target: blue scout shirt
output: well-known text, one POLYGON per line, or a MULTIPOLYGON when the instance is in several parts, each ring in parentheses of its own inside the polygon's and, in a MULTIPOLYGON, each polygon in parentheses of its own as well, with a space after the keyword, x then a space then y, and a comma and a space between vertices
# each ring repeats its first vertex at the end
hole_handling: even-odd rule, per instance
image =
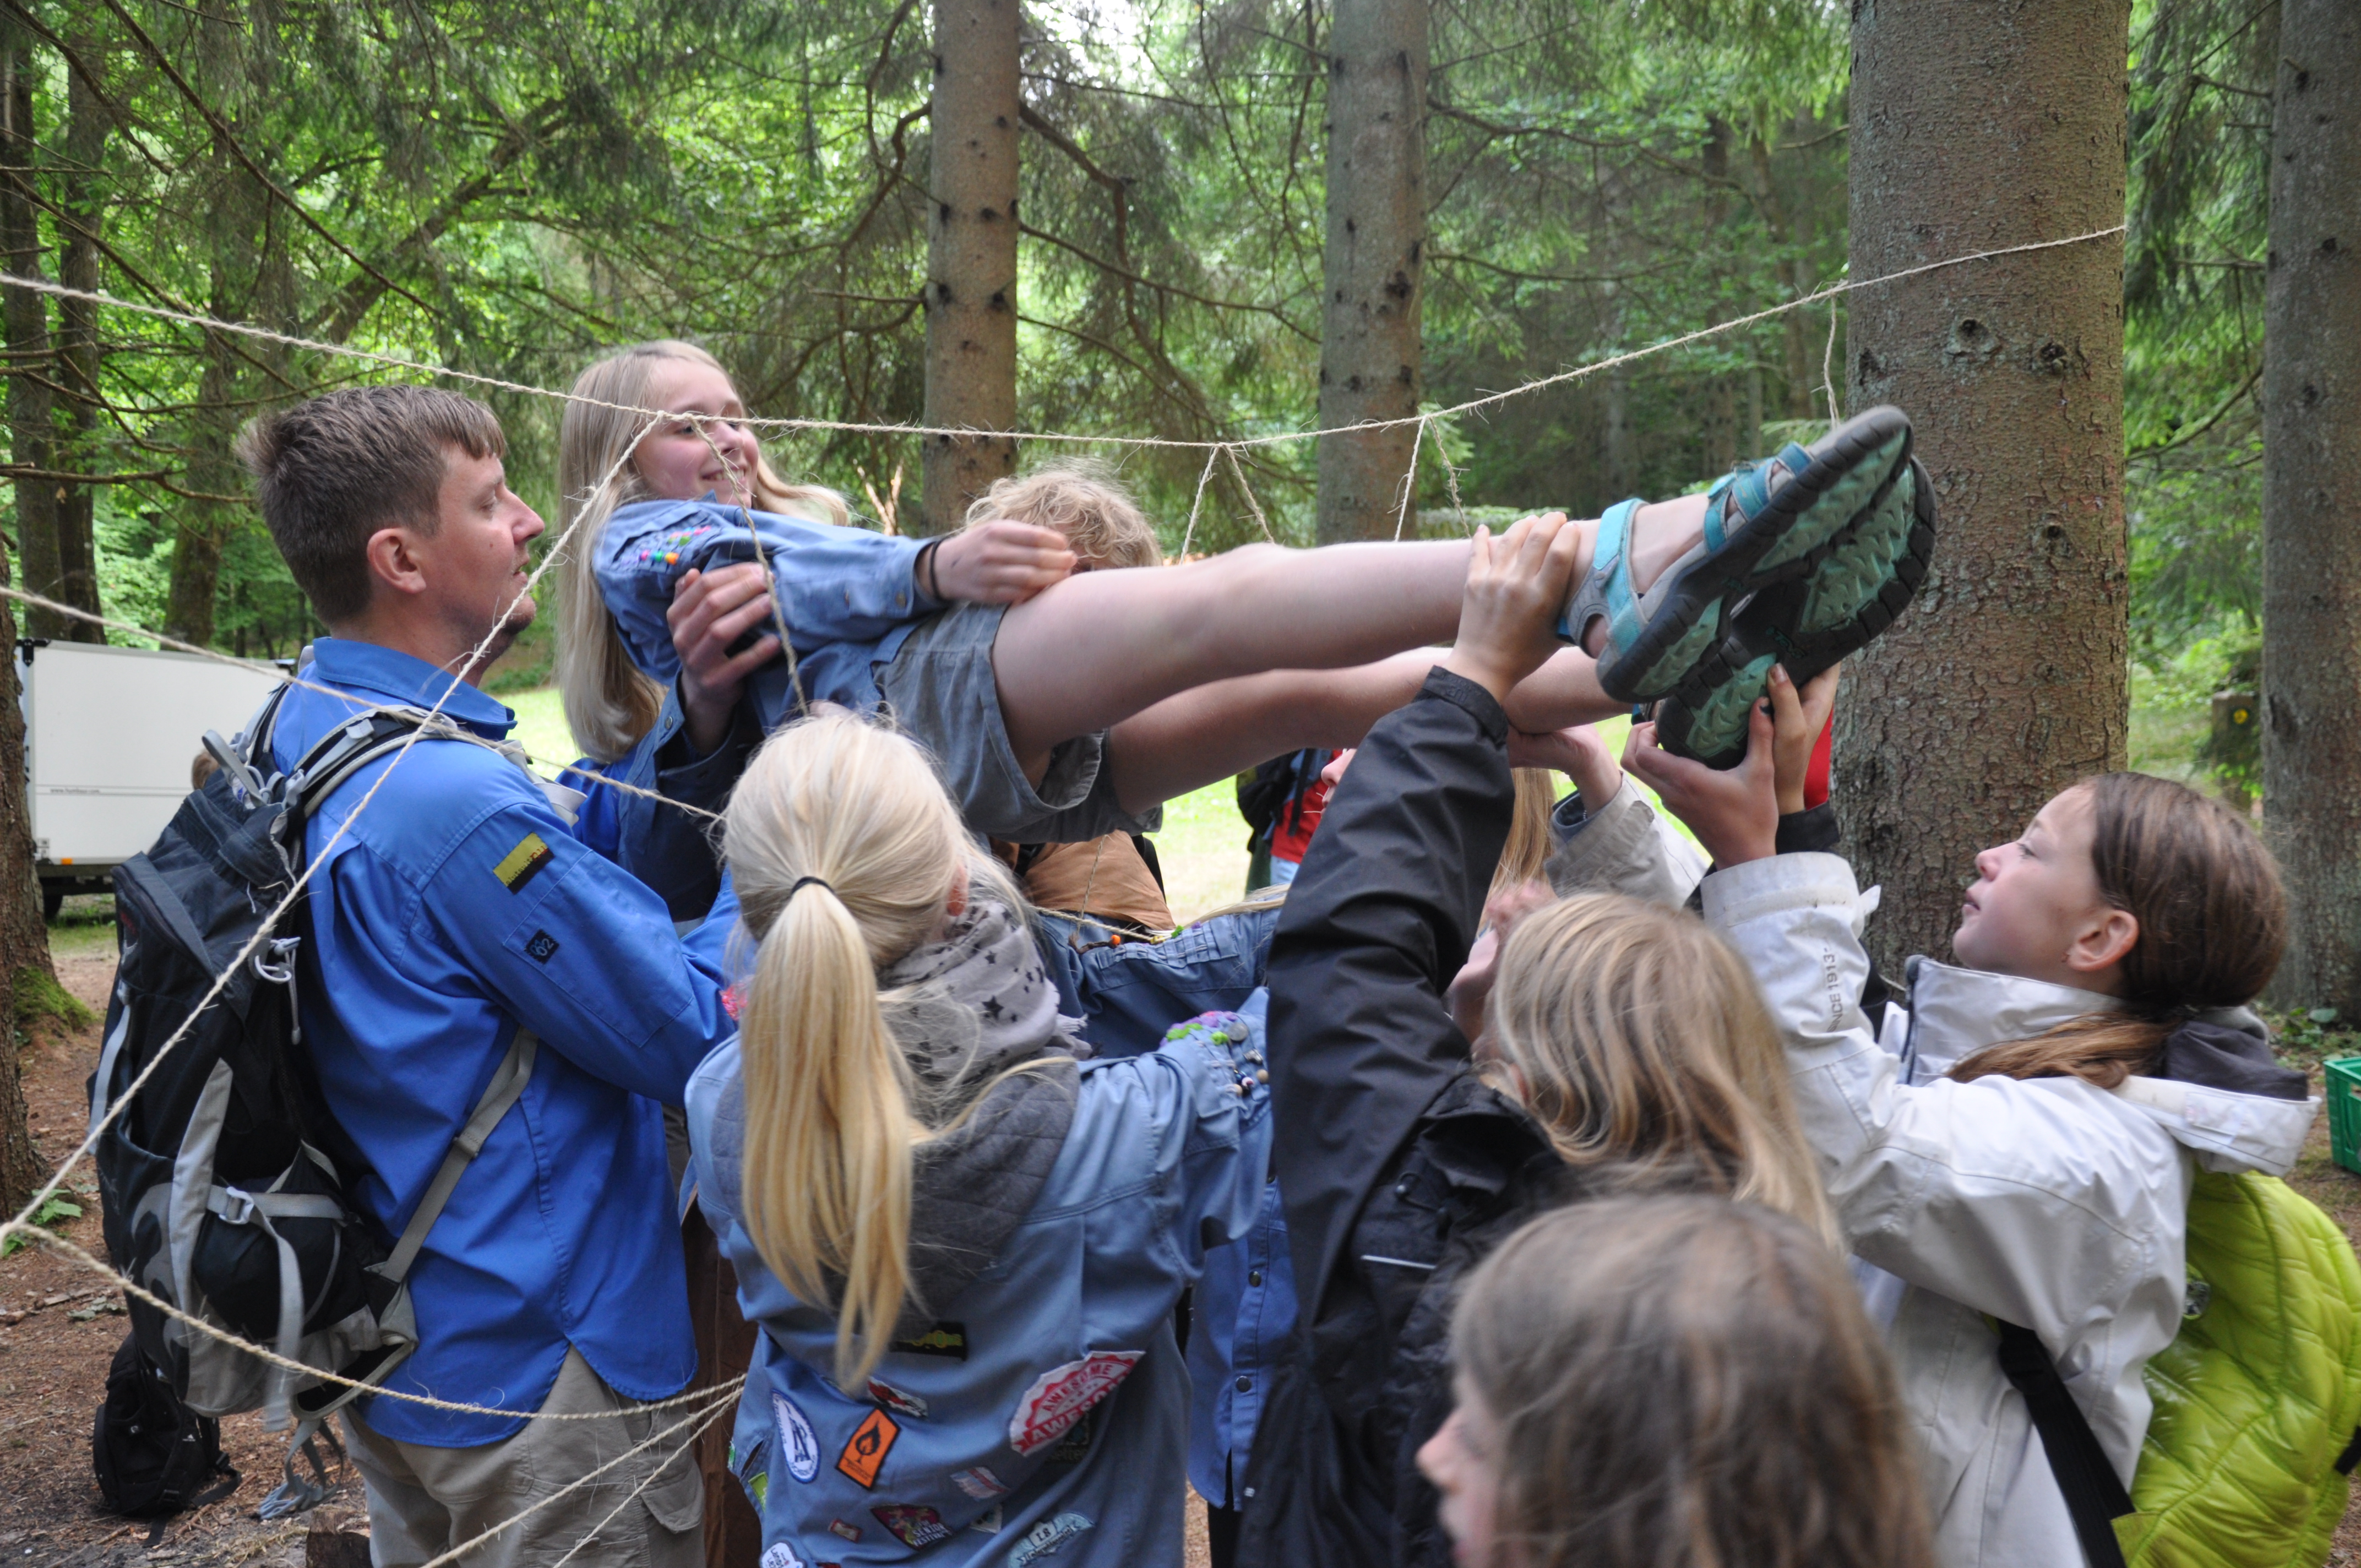
POLYGON ((1213 1245, 1246 1232, 1263 1190, 1269 1143, 1268 1092, 1253 1073, 1260 1033, 1232 1015, 1213 1014, 1145 1056, 1082 1063, 1072 1124, 1036 1201, 985 1270, 948 1303, 929 1334, 887 1353, 859 1398, 832 1384, 835 1316, 800 1302, 772 1275, 738 1220, 744 1118, 737 1041, 707 1058, 688 1085, 688 1116, 701 1201, 739 1275, 741 1306, 763 1329, 733 1430, 732 1465, 763 1518, 764 1562, 802 1565, 926 1563, 1039 1568, 1182 1568, 1184 1431, 1189 1384, 1172 1334, 1173 1306, 1213 1245))
MULTIPOLYGON (((672 684, 679 665, 665 618, 681 576, 753 559, 770 562, 779 609, 791 635, 806 700, 837 702, 862 713, 873 712, 882 701, 870 665, 892 660, 916 623, 945 607, 918 590, 915 562, 927 542, 722 504, 709 498, 701 501, 642 501, 620 508, 610 516, 597 544, 596 573, 600 591, 636 666, 661 683, 672 684)), ((752 682, 767 723, 775 723, 791 710, 785 658, 765 664, 752 682)))
MULTIPOLYGON (((353 1197, 389 1236, 401 1231, 522 1022, 541 1035, 538 1060, 520 1103, 496 1126, 428 1236, 409 1279, 423 1343, 386 1386, 459 1401, 531 1411, 545 1401, 569 1345, 625 1397, 653 1400, 681 1391, 696 1368, 658 1102, 679 1103, 689 1070, 732 1029, 720 1003, 721 976, 683 951, 660 899, 575 838, 532 776, 488 748, 422 740, 405 755, 374 763, 340 786, 306 829, 313 863, 300 976, 301 1023, 331 1111, 373 1168, 353 1197)), ((288 694, 272 742, 283 768, 359 706, 428 705, 449 691, 444 712, 488 740, 505 737, 514 716, 499 702, 412 656, 369 643, 322 638, 308 678, 354 694, 353 703, 298 686, 288 694)), ((485 1444, 519 1431, 522 1418, 475 1417, 378 1398, 365 1410, 370 1429, 388 1438, 445 1448, 485 1444)))

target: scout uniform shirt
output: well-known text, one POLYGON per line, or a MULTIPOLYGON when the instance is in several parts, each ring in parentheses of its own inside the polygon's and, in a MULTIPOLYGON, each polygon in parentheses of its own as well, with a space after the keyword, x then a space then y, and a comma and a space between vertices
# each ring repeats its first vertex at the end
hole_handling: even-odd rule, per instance
MULTIPOLYGON (((683 1390, 696 1367, 659 1104, 679 1102, 689 1071, 730 1030, 718 971, 684 952, 660 899, 576 839, 533 776, 488 746, 424 739, 346 781, 306 826, 313 865, 297 989, 302 1035, 332 1113, 372 1168, 353 1197, 387 1235, 399 1234, 522 1024, 542 1040, 531 1081, 460 1179, 408 1277, 422 1342, 387 1387, 527 1412, 545 1401, 570 1344, 620 1395, 655 1400, 683 1390)), ((300 686, 288 693, 271 742, 278 766, 291 766, 335 724, 371 706, 433 707, 486 740, 505 738, 515 716, 493 698, 413 656, 368 642, 322 638, 304 678, 351 694, 349 701, 300 686)), ((513 1434, 522 1419, 446 1412, 395 1398, 367 1401, 367 1425, 387 1439, 447 1448, 482 1445, 513 1434)))

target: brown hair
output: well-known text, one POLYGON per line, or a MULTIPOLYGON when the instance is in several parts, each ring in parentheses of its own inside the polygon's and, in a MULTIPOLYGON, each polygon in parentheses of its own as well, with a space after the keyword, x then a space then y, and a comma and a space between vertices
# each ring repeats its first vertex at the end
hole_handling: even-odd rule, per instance
POLYGON ((1125 488, 1103 466, 1086 461, 1072 461, 1039 469, 1025 477, 1000 478, 968 507, 966 527, 999 518, 1051 529, 1064 535, 1082 564, 1103 567, 1159 566, 1164 562, 1157 533, 1125 488))
POLYGON ((2138 934, 2120 966, 2125 1008, 2082 1014, 2029 1040, 1991 1046, 1957 1065, 1949 1076, 1964 1082, 1991 1073, 2019 1079, 2072 1075, 2110 1090, 2130 1076, 2150 1071, 2166 1036, 2199 1011, 2246 1004, 2262 992, 2279 966, 2287 941, 2287 902, 2276 861, 2249 824, 2226 806, 2171 781, 2133 773, 2111 773, 2071 786, 2089 795, 2093 818, 2092 863, 2102 898, 2135 917, 2138 934))
POLYGON ((1759 1207, 1694 1196, 1656 1196, 1568 1205, 1525 1224, 1475 1271, 1453 1318, 1451 1352, 1461 1381, 1497 1422, 1496 1561, 1540 1568, 1934 1568, 1932 1536, 1896 1379, 1844 1264, 1803 1224, 1759 1207))
POLYGON ((1554 904, 1519 921, 1506 944, 1487 1014, 1500 1065, 1514 1070, 1502 1088, 1532 1110, 1567 1164, 1622 1185, 1698 1189, 1762 1204, 1794 1216, 1834 1244, 1839 1235, 1793 1104, 1785 1055, 1749 970, 1724 941, 1692 915, 1622 895, 1593 894, 1554 904))
POLYGON ((340 389, 252 422, 239 433, 236 455, 256 481, 262 517, 291 573, 322 621, 333 627, 366 611, 370 598, 367 541, 386 525, 406 524, 431 535, 438 526, 440 493, 454 447, 475 458, 506 455, 505 439, 495 414, 479 401, 440 389, 412 385, 380 385, 340 389))

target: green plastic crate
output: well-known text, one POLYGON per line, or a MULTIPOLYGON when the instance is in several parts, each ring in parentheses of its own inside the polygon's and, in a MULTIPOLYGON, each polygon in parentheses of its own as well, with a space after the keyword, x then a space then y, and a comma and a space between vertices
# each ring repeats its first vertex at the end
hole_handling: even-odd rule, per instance
POLYGON ((2324 1066, 2333 1159, 2339 1167, 2361 1174, 2361 1056, 2326 1061, 2324 1066))

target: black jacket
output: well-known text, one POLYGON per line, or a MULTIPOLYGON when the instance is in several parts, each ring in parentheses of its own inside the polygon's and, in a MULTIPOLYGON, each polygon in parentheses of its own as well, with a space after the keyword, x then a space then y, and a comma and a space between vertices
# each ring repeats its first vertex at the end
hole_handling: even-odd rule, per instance
POLYGON ((1252 1447, 1244 1500, 1239 1562, 1271 1568, 1399 1563, 1448 1564, 1450 1551, 1434 1520, 1434 1494, 1415 1470, 1414 1453, 1448 1415, 1447 1333, 1451 1305, 1463 1275, 1527 1217, 1574 1195, 1569 1174, 1529 1114, 1474 1075, 1468 1044, 1450 1019, 1444 994, 1471 948, 1514 803, 1502 709, 1480 686, 1437 669, 1414 701, 1374 727, 1327 809, 1280 916, 1269 964, 1274 1171, 1284 1195, 1301 1310, 1296 1351, 1274 1374, 1252 1447))

